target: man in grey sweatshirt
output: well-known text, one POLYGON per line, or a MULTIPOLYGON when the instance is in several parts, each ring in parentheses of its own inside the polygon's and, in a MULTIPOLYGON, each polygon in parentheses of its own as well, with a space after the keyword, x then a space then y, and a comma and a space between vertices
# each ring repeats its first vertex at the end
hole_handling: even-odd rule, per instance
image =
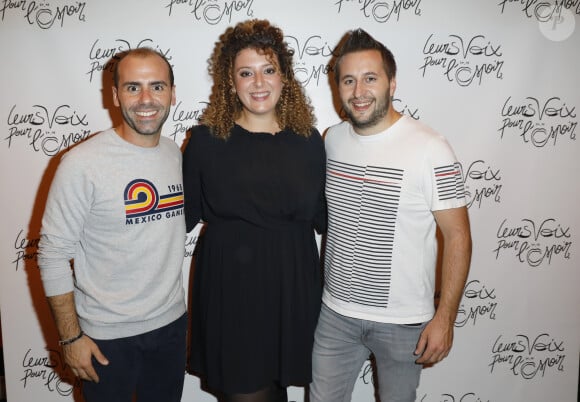
POLYGON ((118 127, 96 134, 64 155, 52 183, 43 217, 38 260, 43 283, 59 334, 65 360, 75 374, 83 380, 83 393, 87 402, 111 400, 130 402, 136 392, 139 401, 180 401, 185 373, 185 348, 186 312, 182 275, 185 235, 181 165, 181 153, 174 141, 161 135, 161 129, 175 100, 173 71, 166 58, 154 50, 140 48, 122 54, 114 72, 113 101, 121 110, 124 120, 118 127))

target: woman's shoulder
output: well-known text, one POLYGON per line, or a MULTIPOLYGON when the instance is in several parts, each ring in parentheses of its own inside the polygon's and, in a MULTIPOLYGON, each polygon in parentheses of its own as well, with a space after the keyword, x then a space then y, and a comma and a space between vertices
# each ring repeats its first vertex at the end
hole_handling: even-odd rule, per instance
POLYGON ((186 144, 184 150, 184 155, 187 157, 193 155, 193 154, 198 155, 200 154, 199 150, 206 147, 208 143, 212 136, 209 127, 202 125, 197 125, 189 128, 189 134, 186 138, 186 144))
POLYGON ((212 131, 210 127, 202 124, 198 124, 200 125, 193 126, 190 131, 189 141, 194 143, 201 144, 206 144, 215 142, 220 140, 212 131))
POLYGON ((315 143, 321 140, 321 135, 317 128, 313 126, 314 127, 311 127, 309 135, 304 135, 300 134, 293 130, 289 128, 286 128, 286 129, 282 131, 287 133, 294 137, 304 139, 310 142, 314 142, 315 143))
POLYGON ((191 136, 191 137, 196 136, 200 137, 204 137, 211 136, 212 135, 210 127, 202 124, 201 124, 193 126, 190 130, 191 136))

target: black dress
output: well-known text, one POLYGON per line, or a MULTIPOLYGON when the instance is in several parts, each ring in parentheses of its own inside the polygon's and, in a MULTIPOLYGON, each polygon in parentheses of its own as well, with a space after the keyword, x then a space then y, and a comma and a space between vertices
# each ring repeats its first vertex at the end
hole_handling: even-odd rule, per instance
POLYGON ((183 164, 186 220, 189 232, 201 218, 207 224, 196 247, 192 295, 192 320, 190 370, 206 379, 210 388, 228 393, 247 393, 257 391, 276 381, 283 386, 308 384, 311 379, 311 353, 321 296, 321 277, 318 250, 313 229, 324 232, 326 224, 324 195, 325 154, 321 136, 314 128, 311 137, 305 138, 285 129, 275 135, 266 133, 251 133, 236 124, 227 140, 214 137, 205 126, 195 126, 185 150, 183 164))

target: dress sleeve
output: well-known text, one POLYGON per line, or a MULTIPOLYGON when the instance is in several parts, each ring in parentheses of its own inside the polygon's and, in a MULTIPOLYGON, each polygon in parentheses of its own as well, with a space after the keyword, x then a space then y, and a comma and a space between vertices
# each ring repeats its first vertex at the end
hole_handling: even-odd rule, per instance
POLYGON ((197 224, 200 220, 202 215, 201 196, 201 183, 200 154, 200 131, 198 126, 191 129, 191 135, 187 144, 184 150, 182 166, 183 172, 184 194, 184 207, 186 223, 186 231, 189 233, 197 224))

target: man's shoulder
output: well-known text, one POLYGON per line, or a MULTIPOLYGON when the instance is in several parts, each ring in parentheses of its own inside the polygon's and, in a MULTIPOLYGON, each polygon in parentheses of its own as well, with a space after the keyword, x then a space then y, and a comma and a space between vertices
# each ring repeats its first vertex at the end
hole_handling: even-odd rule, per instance
POLYGON ((432 135, 437 132, 427 123, 422 120, 416 119, 406 115, 402 115, 397 123, 402 129, 418 135, 428 135, 426 136, 432 135))
POLYGON ((351 124, 349 121, 345 120, 338 123, 329 127, 326 132, 324 137, 327 142, 330 139, 335 139, 348 133, 351 128, 351 124))
POLYGON ((401 123, 400 128, 404 134, 404 138, 412 141, 417 148, 422 147, 429 149, 438 146, 438 144, 447 146, 448 143, 446 137, 434 128, 424 121, 415 119, 407 116, 400 120, 401 123))
POLYGON ((179 147, 176 142, 172 139, 168 137, 162 135, 159 140, 160 146, 166 147, 172 150, 175 150, 179 152, 179 147))
POLYGON ((80 160, 89 159, 94 157, 98 157, 98 149, 106 144, 110 138, 110 130, 105 130, 93 134, 83 141, 75 145, 67 150, 63 155, 63 159, 82 159, 80 160))

